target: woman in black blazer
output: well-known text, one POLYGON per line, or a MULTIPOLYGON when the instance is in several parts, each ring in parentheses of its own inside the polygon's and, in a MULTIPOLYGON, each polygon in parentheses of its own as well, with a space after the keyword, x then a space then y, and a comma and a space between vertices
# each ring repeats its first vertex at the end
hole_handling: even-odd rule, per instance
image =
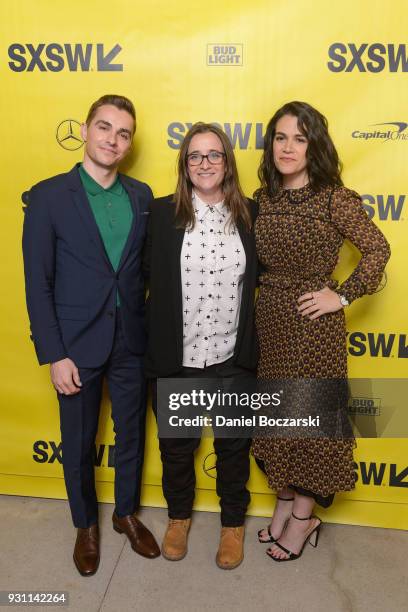
MULTIPOLYGON (((157 415, 157 379, 167 377, 219 379, 248 377, 256 369, 258 353, 253 310, 257 273, 257 264, 253 228, 257 210, 254 202, 246 199, 241 192, 232 145, 222 130, 212 124, 196 123, 187 133, 180 150, 178 162, 178 182, 175 194, 152 202, 144 260, 146 271, 151 280, 147 305, 148 344, 146 358, 146 375, 153 380, 153 407, 157 415)), ((222 569, 233 569, 243 560, 244 519, 250 496, 246 486, 249 475, 249 439, 214 437, 214 447, 217 458, 217 493, 220 497, 222 531, 216 562, 222 569)), ((200 442, 200 438, 163 438, 158 430, 163 468, 163 490, 168 506, 169 522, 162 546, 163 556, 170 560, 181 560, 187 552, 187 538, 191 520, 195 486, 194 453, 200 442)))

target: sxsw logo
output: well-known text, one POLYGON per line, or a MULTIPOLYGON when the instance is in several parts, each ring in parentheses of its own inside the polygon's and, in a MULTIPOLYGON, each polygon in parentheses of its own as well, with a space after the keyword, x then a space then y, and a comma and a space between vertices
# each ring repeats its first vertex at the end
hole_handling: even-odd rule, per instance
POLYGON ((72 44, 68 43, 30 44, 13 43, 8 49, 8 55, 11 61, 7 62, 13 72, 32 72, 36 70, 43 72, 59 72, 66 69, 72 72, 88 72, 93 70, 101 72, 114 71, 123 71, 123 63, 112 63, 123 48, 118 44, 110 49, 105 49, 104 43, 72 44))
POLYGON ((351 72, 353 71, 377 73, 385 71, 393 73, 398 72, 408 72, 408 52, 406 44, 401 44, 363 43, 359 45, 352 43, 335 42, 329 47, 328 51, 329 59, 334 60, 327 63, 328 69, 333 72, 351 72))
POLYGON ((381 400, 377 398, 357 397, 353 397, 349 399, 348 409, 350 414, 354 415, 373 416, 379 416, 381 413, 381 400))
POLYGON ((393 357, 404 358, 408 358, 408 347, 406 334, 396 334, 392 333, 388 334, 382 333, 365 333, 358 331, 348 334, 348 350, 349 354, 355 357, 360 357, 367 354, 367 356, 388 358, 393 357))
POLYGON ((207 44, 207 65, 212 66, 243 66, 243 44, 224 45, 220 44, 207 44))
POLYGON ((364 207, 370 219, 376 217, 382 221, 388 220, 395 221, 403 220, 401 217, 406 197, 405 195, 375 195, 365 194, 361 196, 364 207))
MULTIPOLYGON (((38 463, 47 463, 51 464, 56 462, 62 465, 62 444, 61 442, 38 440, 33 443, 33 460, 38 463)), ((96 467, 105 466, 114 468, 114 453, 115 449, 114 445, 109 445, 101 444, 94 447, 94 463, 96 467)))
POLYGON ((360 480, 363 485, 387 486, 394 487, 408 487, 408 466, 400 470, 395 463, 388 464, 384 463, 368 462, 359 462, 358 464, 354 463, 356 482, 360 480))
POLYGON ((351 135, 354 139, 373 140, 382 140, 383 142, 390 141, 401 141, 408 140, 408 123, 396 121, 394 122, 386 122, 371 125, 376 129, 354 130, 351 135))
MULTIPOLYGON (((263 123, 223 123, 211 122, 222 129, 223 129, 230 141, 234 149, 238 147, 240 150, 255 149, 263 149, 263 123)), ((182 123, 180 122, 173 122, 168 125, 167 133, 169 137, 167 141, 168 146, 173 149, 180 149, 184 136, 188 130, 192 127, 193 123, 189 122, 182 123)))

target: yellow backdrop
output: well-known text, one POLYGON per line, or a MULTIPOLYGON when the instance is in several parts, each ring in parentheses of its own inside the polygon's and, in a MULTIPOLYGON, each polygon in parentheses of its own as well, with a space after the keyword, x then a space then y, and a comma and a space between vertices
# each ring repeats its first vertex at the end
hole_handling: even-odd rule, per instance
MULTIPOLYGON (((83 156, 78 127, 91 103, 104 93, 122 93, 136 102, 138 121, 135 148, 123 171, 149 183, 158 197, 174 190, 176 153, 188 125, 198 120, 219 122, 233 140, 243 186, 249 196, 257 186, 256 174, 265 125, 278 106, 293 99, 305 100, 327 115, 333 136, 344 163, 344 182, 362 194, 368 211, 390 240, 393 254, 387 270, 387 287, 374 296, 357 301, 348 311, 350 374, 355 377, 406 378, 408 357, 406 319, 407 285, 405 240, 407 212, 405 193, 408 143, 406 92, 408 50, 405 41, 406 1, 396 0, 389 7, 380 0, 344 0, 329 7, 325 0, 268 0, 224 2, 209 0, 205 2, 154 0, 148 3, 126 0, 69 3, 46 0, 15 0, 0 7, 2 100, 1 109, 3 144, 0 151, 2 175, 0 262, 3 287, 0 310, 2 442, 1 446, 0 489, 3 493, 65 498, 60 461, 57 400, 50 386, 48 367, 38 368, 31 343, 25 304, 21 249, 22 193, 38 180, 70 169, 83 156)), ((408 499, 407 439, 359 440, 356 455, 357 488, 350 494, 339 495, 336 504, 323 514, 328 521, 408 528, 408 499)), ((96 459, 100 500, 113 501, 111 457, 113 438, 107 399, 101 415, 96 459)), ((145 505, 164 505, 160 485, 161 471, 155 425, 150 413, 142 500, 145 505)), ((204 440, 197 459, 198 489, 196 509, 217 509, 211 440, 204 440)), ((274 500, 257 468, 253 466, 250 484, 253 514, 270 514, 274 500)), ((343 278, 358 259, 355 250, 346 244, 338 277, 343 278)))

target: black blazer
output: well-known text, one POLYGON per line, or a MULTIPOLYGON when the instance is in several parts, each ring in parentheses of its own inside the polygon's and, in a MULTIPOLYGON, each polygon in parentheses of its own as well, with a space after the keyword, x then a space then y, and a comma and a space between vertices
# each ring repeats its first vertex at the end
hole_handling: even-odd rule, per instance
POLYGON ((146 343, 144 279, 142 273, 142 251, 146 230, 149 206, 153 196, 147 185, 124 175, 118 175, 130 198, 133 210, 133 223, 117 271, 112 268, 76 166, 71 171, 40 182, 29 191, 24 223, 23 244, 27 304, 34 344, 40 365, 69 357, 80 367, 97 367, 108 359, 112 347, 115 328, 117 289, 120 297, 122 321, 126 345, 131 352, 143 355, 146 343))
MULTIPOLYGON (((182 369, 183 345, 182 295, 180 257, 185 230, 175 227, 175 205, 172 200, 173 195, 153 200, 151 205, 144 256, 144 270, 149 279, 149 296, 147 302, 147 317, 148 339, 145 363, 146 375, 150 378, 169 376, 177 373, 182 369)), ((257 261, 254 232, 247 232, 242 225, 238 223, 238 229, 246 255, 246 267, 243 282, 242 297, 236 343, 233 358, 236 365, 252 370, 256 368, 258 357, 258 345, 254 322, 254 303, 257 278, 257 261)), ((255 202, 248 200, 253 221, 256 219, 258 208, 255 202)))

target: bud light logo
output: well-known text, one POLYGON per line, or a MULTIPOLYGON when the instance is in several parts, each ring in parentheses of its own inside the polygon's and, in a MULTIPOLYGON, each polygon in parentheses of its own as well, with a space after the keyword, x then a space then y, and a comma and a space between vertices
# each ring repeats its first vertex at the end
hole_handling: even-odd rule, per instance
POLYGON ((225 44, 207 44, 207 65, 212 66, 243 66, 243 44, 235 44, 231 45, 225 44))
POLYGON ((379 416, 381 413, 381 399, 379 398, 357 397, 353 397, 349 399, 348 409, 349 407, 349 413, 353 415, 366 416, 379 416))
POLYGON ((408 72, 408 50, 406 44, 401 44, 363 43, 359 45, 348 43, 336 42, 331 45, 328 50, 328 54, 331 61, 326 64, 329 70, 336 73, 341 72, 351 72, 356 71, 363 72, 378 73, 385 71, 392 73, 401 72, 408 72))
POLYGON ((9 64, 10 69, 15 72, 32 72, 36 70, 43 72, 60 72, 66 69, 72 72, 87 72, 95 70, 101 72, 123 71, 123 64, 113 62, 123 48, 118 44, 106 51, 103 43, 94 44, 90 43, 84 45, 80 44, 69 44, 49 43, 29 44, 14 43, 8 47, 9 64))
MULTIPOLYGON (((237 148, 241 150, 256 149, 263 149, 264 135, 264 127, 262 123, 222 123, 212 122, 212 124, 221 128, 225 133, 229 139, 234 149, 237 148)), ((167 145, 172 149, 179 149, 186 133, 192 127, 193 123, 187 122, 173 122, 168 125, 167 133, 168 135, 167 145)))

